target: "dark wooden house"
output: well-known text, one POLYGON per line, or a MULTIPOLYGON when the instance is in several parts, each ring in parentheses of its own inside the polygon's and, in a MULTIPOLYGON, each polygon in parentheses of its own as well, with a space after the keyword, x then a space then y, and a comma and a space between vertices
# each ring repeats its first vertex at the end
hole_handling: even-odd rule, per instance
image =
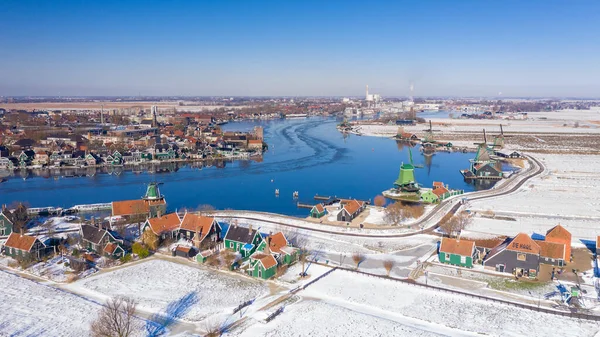
POLYGON ((483 262, 484 268, 492 269, 500 272, 511 273, 519 277, 525 276, 526 277, 535 278, 539 272, 540 256, 541 247, 525 233, 520 233, 512 239, 505 242, 496 247, 489 252, 483 262))
POLYGON ((23 235, 16 233, 11 233, 8 238, 4 246, 4 254, 20 261, 24 260, 37 261, 54 252, 54 247, 49 246, 34 236, 23 235))
POLYGON ((108 230, 93 225, 81 224, 80 234, 84 247, 89 250, 99 254, 105 254, 105 249, 108 243, 114 243, 122 247, 124 241, 114 233, 108 230))
POLYGON ((214 217, 207 217, 190 213, 186 213, 181 221, 178 237, 191 240, 196 248, 202 250, 214 247, 216 243, 221 241, 221 227, 214 217))

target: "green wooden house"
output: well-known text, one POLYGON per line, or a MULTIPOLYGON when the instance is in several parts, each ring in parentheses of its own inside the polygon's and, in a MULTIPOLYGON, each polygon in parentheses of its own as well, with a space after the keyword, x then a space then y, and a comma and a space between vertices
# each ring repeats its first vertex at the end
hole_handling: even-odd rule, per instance
POLYGON ((290 246, 282 231, 274 234, 270 235, 261 242, 258 247, 256 251, 267 253, 269 253, 274 256, 279 266, 280 265, 290 265, 298 260, 298 249, 290 246))
POLYGON ((473 262, 476 252, 475 241, 448 238, 445 237, 441 240, 438 257, 440 262, 457 266, 473 268, 473 262))
POLYGON ((201 252, 196 255, 196 261, 199 263, 205 263, 209 257, 213 255, 213 251, 209 250, 206 250, 201 252))
POLYGON ((250 267, 248 270, 248 274, 254 277, 259 278, 266 280, 272 277, 276 274, 277 270, 277 262, 273 255, 260 252, 255 252, 250 258, 250 267))
POLYGON ((33 236, 23 235, 16 233, 11 233, 8 238, 4 246, 4 253, 8 256, 20 261, 26 260, 35 261, 40 260, 53 252, 53 247, 48 247, 45 243, 41 242, 38 238, 33 236))
POLYGON ((0 237, 2 237, 10 235, 13 231, 13 222, 10 218, 10 214, 8 210, 4 208, 3 208, 1 213, 0 211, 0 237))
POLYGON ((105 246, 103 250, 103 255, 110 258, 115 259, 117 259, 123 257, 126 253, 125 249, 122 246, 119 241, 114 241, 116 242, 108 242, 105 246))
POLYGON ((435 203, 439 202, 439 199, 437 195, 431 190, 427 190, 427 191, 421 194, 421 200, 426 203, 435 203))
POLYGON ((123 240, 117 237, 115 233, 92 225, 82 224, 80 230, 80 235, 84 247, 89 250, 101 254, 108 254, 109 256, 121 254, 124 255, 124 250, 122 246, 123 240), (118 245, 121 249, 118 249, 113 246, 108 244, 113 243, 118 245))
POLYGON ((230 225, 224 238, 225 249, 226 248, 239 253, 243 259, 250 257, 256 250, 263 240, 263 239, 258 231, 252 228, 252 226, 248 227, 244 227, 235 225, 230 225))
POLYGON ((323 205, 324 204, 318 204, 314 206, 313 207, 310 212, 310 217, 315 218, 319 218, 323 217, 326 213, 326 211, 323 205))

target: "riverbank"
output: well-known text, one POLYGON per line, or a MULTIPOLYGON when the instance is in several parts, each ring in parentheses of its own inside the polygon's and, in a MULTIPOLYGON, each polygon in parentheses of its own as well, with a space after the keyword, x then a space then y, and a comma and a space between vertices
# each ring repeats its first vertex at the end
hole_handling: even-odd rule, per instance
MULTIPOLYGON (((483 141, 483 130, 486 130, 488 143, 493 143, 493 137, 500 134, 500 125, 502 125, 505 138, 505 147, 510 150, 527 151, 533 153, 549 153, 559 154, 563 153, 590 154, 600 154, 600 113, 596 110, 566 110, 562 111, 542 112, 528 112, 528 119, 518 120, 486 119, 482 120, 441 118, 431 119, 434 140, 450 142, 455 146, 461 147, 474 148, 475 144, 483 141)), ((359 123, 360 127, 359 133, 364 136, 387 137, 394 137, 398 131, 399 125, 376 124, 371 123, 359 123)), ((416 134, 419 138, 423 138, 428 128, 427 124, 417 124, 402 126, 405 132, 416 134)))

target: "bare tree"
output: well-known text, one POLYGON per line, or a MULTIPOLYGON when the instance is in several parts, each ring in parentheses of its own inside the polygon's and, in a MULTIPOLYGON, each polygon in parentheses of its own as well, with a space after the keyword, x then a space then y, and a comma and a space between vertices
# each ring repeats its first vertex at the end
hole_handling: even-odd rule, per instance
POLYGON ((91 335, 94 337, 127 337, 131 335, 133 331, 133 327, 134 315, 136 307, 136 303, 131 298, 123 297, 113 297, 107 301, 105 307, 101 310, 97 319, 91 324, 91 335))
POLYGON ((374 205, 380 207, 381 207, 385 206, 386 202, 386 198, 381 195, 379 195, 374 198, 374 205))
POLYGON ((404 214, 408 217, 409 217, 417 219, 423 215, 425 211, 423 205, 415 205, 411 206, 408 206, 404 207, 404 214))
POLYGON ((440 226, 444 231, 444 232, 450 236, 455 236, 472 223, 472 218, 465 213, 461 213, 453 216, 447 219, 440 224, 440 226))
POLYGON ((356 269, 358 269, 359 265, 364 261, 365 257, 364 255, 358 252, 356 252, 352 255, 352 259, 353 261, 356 265, 356 269))
POLYGON ((389 277, 391 271, 395 264, 394 260, 390 259, 388 259, 383 261, 384 268, 386 269, 387 275, 389 277))
POLYGON ((154 251, 158 248, 159 244, 159 238, 152 230, 148 229, 142 233, 142 241, 149 249, 154 251))
POLYGON ((400 202, 396 202, 394 203, 389 205, 385 208, 384 215, 384 220, 388 223, 392 224, 393 225, 398 225, 406 218, 405 211, 403 206, 400 202))
POLYGON ((28 212, 28 204, 21 202, 15 202, 8 208, 15 208, 12 212, 13 227, 13 231, 18 233, 22 232, 24 233, 27 228, 27 224, 30 219, 28 212))
POLYGON ((198 206, 197 210, 201 213, 210 213, 210 212, 215 210, 216 208, 213 206, 209 204, 202 204, 198 206))

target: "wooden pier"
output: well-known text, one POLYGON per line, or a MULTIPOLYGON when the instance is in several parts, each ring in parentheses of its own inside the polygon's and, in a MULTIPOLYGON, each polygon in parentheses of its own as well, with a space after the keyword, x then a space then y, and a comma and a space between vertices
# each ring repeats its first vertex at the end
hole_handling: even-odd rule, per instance
POLYGON ((331 196, 323 196, 315 195, 314 198, 316 200, 330 200, 331 198, 331 196))
POLYGON ((314 205, 302 203, 300 202, 298 202, 297 205, 298 208, 303 208, 312 209, 314 205))

